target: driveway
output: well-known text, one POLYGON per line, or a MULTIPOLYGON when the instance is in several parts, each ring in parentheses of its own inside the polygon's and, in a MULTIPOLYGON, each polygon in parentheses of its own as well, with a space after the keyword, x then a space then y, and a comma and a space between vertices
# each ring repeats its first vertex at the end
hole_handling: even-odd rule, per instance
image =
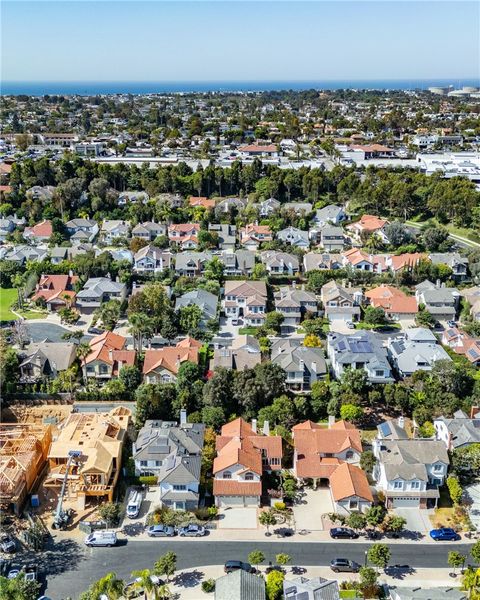
POLYGON ((399 319, 399 323, 403 331, 404 330, 405 330, 416 327, 416 324, 414 319, 409 319, 405 318, 403 319, 399 319))
POLYGON ((296 531, 304 529, 308 531, 317 530, 323 530, 322 515, 334 512, 333 505, 331 499, 330 491, 328 487, 321 487, 316 490, 310 489, 304 490, 304 494, 299 502, 294 505, 293 509, 296 531))
POLYGON ((473 525, 476 527, 477 531, 480 531, 480 482, 478 482, 465 487, 465 495, 469 498, 472 503, 469 513, 470 519, 473 525))
POLYGON ((432 509, 404 508, 395 508, 393 512, 397 515, 406 519, 406 529, 410 531, 425 533, 431 529, 432 525, 429 518, 434 512, 432 509))
POLYGON ((219 514, 219 518, 218 529, 257 529, 257 508, 251 507, 240 507, 236 508, 232 508, 220 509, 219 514))
POLYGON ((343 334, 352 334, 356 333, 356 329, 351 329, 347 327, 346 321, 339 319, 333 319, 329 324, 330 331, 333 332, 343 334))

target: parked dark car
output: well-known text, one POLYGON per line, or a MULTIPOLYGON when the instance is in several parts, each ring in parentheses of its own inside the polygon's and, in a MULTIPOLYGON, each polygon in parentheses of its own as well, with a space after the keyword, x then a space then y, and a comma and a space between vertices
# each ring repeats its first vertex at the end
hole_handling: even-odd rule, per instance
POLYGON ((163 525, 152 525, 147 528, 147 533, 149 537, 172 537, 176 535, 174 527, 163 525))
POLYGON ((205 535, 206 531, 204 527, 199 525, 194 524, 190 524, 186 526, 179 529, 178 532, 181 537, 201 537, 205 535))
POLYGON ((16 545, 15 541, 10 535, 6 534, 1 536, 0 541, 0 548, 3 552, 8 553, 12 553, 16 551, 16 545))
POLYGON ((351 529, 344 527, 337 527, 330 530, 330 536, 334 539, 357 539, 360 535, 351 529))
POLYGON ((430 531, 430 537, 435 541, 455 541, 461 539, 460 535, 452 528, 440 528, 438 529, 434 529, 430 531))
POLYGON ((240 561, 234 560, 230 560, 225 562, 224 569, 225 573, 229 573, 240 569, 250 573, 254 573, 255 569, 248 563, 240 561))
POLYGON ((330 566, 333 571, 337 573, 340 572, 349 572, 356 573, 360 570, 360 565, 354 561, 344 558, 336 558, 331 561, 330 566))

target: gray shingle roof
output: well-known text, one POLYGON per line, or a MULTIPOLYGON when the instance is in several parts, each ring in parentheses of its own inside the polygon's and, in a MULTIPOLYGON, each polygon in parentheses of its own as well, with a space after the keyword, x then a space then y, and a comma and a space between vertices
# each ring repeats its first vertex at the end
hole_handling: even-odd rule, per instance
POLYGON ((263 578, 257 575, 249 573, 241 569, 239 569, 216 580, 214 600, 265 600, 265 583, 263 578))

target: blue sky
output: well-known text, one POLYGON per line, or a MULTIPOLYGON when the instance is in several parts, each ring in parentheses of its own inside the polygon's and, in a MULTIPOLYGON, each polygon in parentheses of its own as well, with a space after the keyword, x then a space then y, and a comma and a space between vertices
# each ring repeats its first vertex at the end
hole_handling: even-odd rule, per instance
POLYGON ((103 0, 99 2, 3 0, 1 10, 2 55, 1 72, 3 81, 173 81, 379 79, 421 79, 478 77, 480 71, 479 2, 387 1, 366 2, 362 1, 310 2, 295 1, 245 2, 237 1, 155 2, 103 0))

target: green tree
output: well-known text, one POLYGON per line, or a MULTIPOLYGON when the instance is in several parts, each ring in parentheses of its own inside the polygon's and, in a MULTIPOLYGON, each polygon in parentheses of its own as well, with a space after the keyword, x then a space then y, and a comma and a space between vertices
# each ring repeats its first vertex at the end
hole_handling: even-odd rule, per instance
POLYGON ((119 600, 123 597, 124 581, 117 578, 117 576, 114 572, 110 572, 96 582, 91 586, 89 591, 93 599, 105 597, 109 600, 119 600))
POLYGON ((274 513, 272 509, 270 509, 260 513, 259 519, 259 523, 264 526, 265 526, 267 530, 267 534, 269 534, 270 533, 269 528, 270 530, 270 526, 274 526, 276 523, 276 518, 274 513))
POLYGON ((365 529, 366 523, 367 523, 365 515, 361 513, 357 512, 353 512, 347 517, 346 524, 347 526, 355 530, 355 531, 359 531, 365 529))
POLYGON ((284 567, 290 563, 291 561, 291 556, 285 553, 280 553, 278 554, 277 554, 275 559, 277 564, 284 567))
POLYGON ((463 572, 462 583, 462 589, 469 591, 469 600, 480 600, 480 568, 469 567, 463 572))
POLYGON ((372 325, 382 325, 386 323, 386 318, 384 310, 382 308, 371 306, 365 307, 364 315, 364 319, 365 323, 372 325))
POLYGON ((428 328, 432 328, 435 324, 435 319, 431 313, 427 310, 423 309, 420 307, 418 312, 415 318, 416 324, 420 327, 428 328))
POLYGON ((134 588, 140 591, 143 591, 147 599, 159 600, 160 596, 159 596, 157 587, 152 578, 153 573, 149 569, 140 570, 132 571, 131 575, 135 578, 134 584, 134 588))
POLYGON ((124 386, 126 390, 130 392, 134 392, 138 388, 140 384, 142 379, 142 375, 138 367, 134 365, 126 365, 121 368, 119 374, 119 379, 124 386))
POLYGON ((429 421, 425 421, 419 428, 418 431, 419 437, 424 438, 431 438, 435 436, 435 428, 433 424, 429 421))
POLYGON ((353 404, 345 404, 340 407, 340 413, 341 419, 346 421, 353 422, 360 420, 362 417, 364 412, 361 407, 353 404))
MULTIPOLYGON (((360 568, 359 572, 360 578, 360 586, 362 591, 367 589, 371 591, 373 587, 377 585, 378 575, 374 568, 364 566, 360 568)), ((375 597, 372 595, 366 595, 365 593, 365 597, 375 597)))
POLYGON ((224 265, 218 256, 214 256, 211 260, 207 262, 205 266, 204 277, 209 280, 214 280, 222 283, 224 276, 224 265))
POLYGON ((459 482, 458 478, 453 476, 449 476, 446 482, 452 502, 456 505, 459 505, 461 501, 463 493, 463 490, 459 482))
POLYGON ((120 318, 121 312, 121 304, 119 300, 113 299, 104 303, 95 311, 95 315, 102 323, 106 330, 111 331, 114 329, 117 323, 120 318))
POLYGON ((480 565, 480 540, 479 540, 471 547, 470 552, 471 555, 473 559, 477 565, 480 565))
POLYGON ((283 587, 283 582, 285 577, 284 573, 276 570, 272 570, 267 576, 266 581, 266 592, 268 600, 278 600, 282 597, 283 587))
POLYGON ((265 323, 264 325, 266 329, 271 330, 276 333, 280 333, 281 327, 284 320, 284 316, 282 313, 273 311, 275 312, 270 312, 266 314, 265 319, 265 323))
POLYGON ((149 339, 154 336, 155 328, 154 320, 144 313, 134 313, 128 315, 130 325, 129 332, 133 337, 134 343, 134 349, 141 353, 143 350, 143 343, 144 339, 149 339))
POLYGON ((182 331, 188 334, 196 333, 198 329, 202 316, 202 309, 197 305, 193 304, 186 306, 182 306, 179 311, 179 324, 182 331))
POLYGON ((380 526, 383 522, 385 518, 386 512, 384 508, 380 505, 374 505, 367 510, 366 515, 367 523, 374 528, 380 526))
POLYGON ((264 562, 265 558, 265 557, 264 553, 258 550, 254 550, 248 554, 248 562, 254 566, 258 566, 259 564, 264 562))
POLYGON ((321 341, 319 337, 317 335, 313 334, 309 334, 305 336, 304 341, 304 346, 307 347, 320 347, 321 345, 321 341))
POLYGON ((455 575, 456 568, 462 567, 464 565, 466 558, 466 556, 457 551, 450 551, 448 554, 448 565, 454 569, 453 574, 455 575))
POLYGON ((389 548, 386 544, 378 543, 372 545, 367 552, 367 556, 368 560, 378 568, 386 568, 391 557, 391 552, 389 548))
POLYGON ((154 571, 156 575, 162 576, 162 575, 166 576, 168 582, 170 577, 175 573, 176 569, 177 556, 173 551, 169 551, 158 559, 155 563, 154 567, 154 571))
POLYGON ((36 600, 39 595, 41 586, 39 582, 36 581, 26 580, 24 574, 20 573, 15 579, 9 579, 4 577, 0 577, 0 600, 36 600))
POLYGON ((376 463, 376 459, 372 451, 368 450, 363 451, 360 457, 360 468, 366 472, 371 474, 376 463))
POLYGON ((396 533, 403 531, 406 525, 406 519, 400 516, 396 515, 388 515, 384 522, 383 526, 385 531, 396 533))
POLYGON ((120 516, 121 508, 119 504, 111 502, 102 504, 99 508, 98 511, 99 516, 106 522, 109 527, 115 526, 118 524, 120 516))

